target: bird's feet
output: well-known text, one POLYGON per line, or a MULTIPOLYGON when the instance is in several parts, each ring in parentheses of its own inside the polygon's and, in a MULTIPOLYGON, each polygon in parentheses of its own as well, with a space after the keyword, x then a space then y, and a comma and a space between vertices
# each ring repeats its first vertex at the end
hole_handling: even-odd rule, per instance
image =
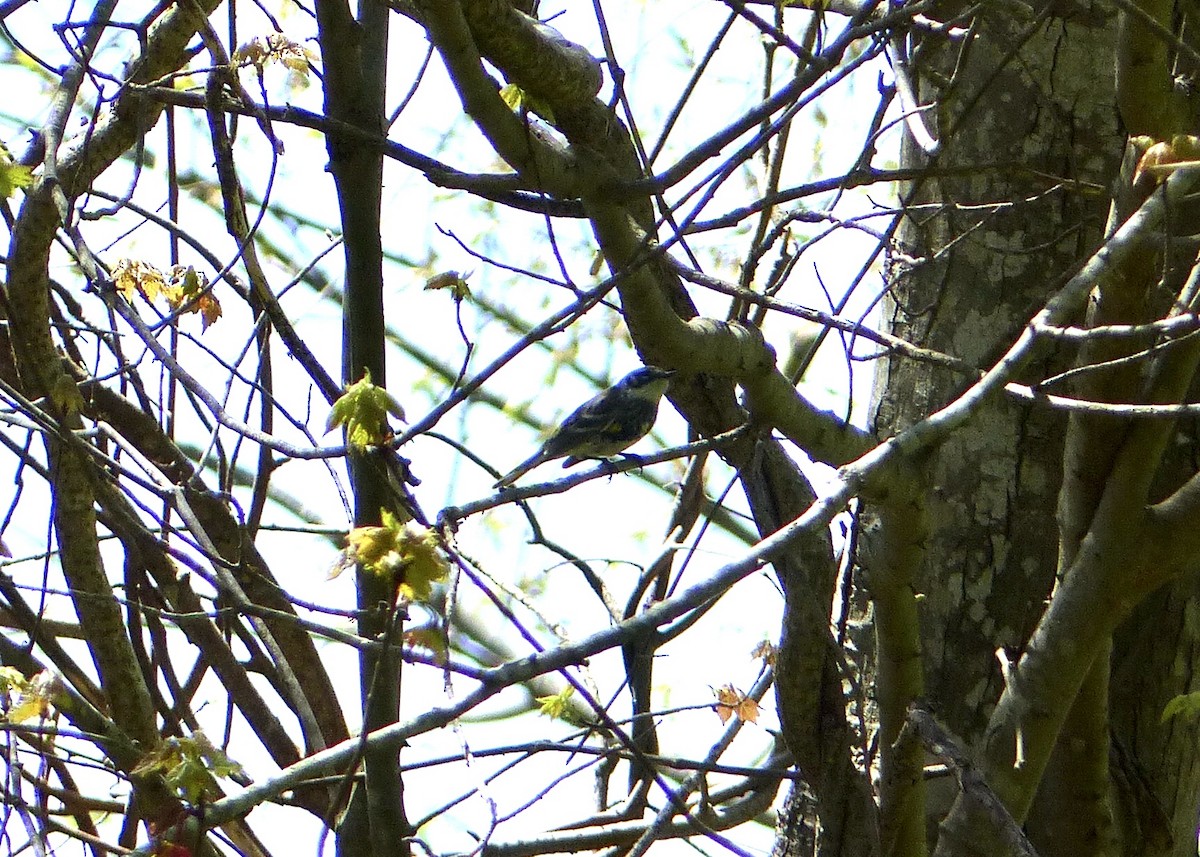
POLYGON ((617 467, 618 463, 629 462, 634 462, 639 470, 645 465, 645 460, 643 456, 634 453, 622 452, 617 459, 605 459, 604 463, 610 468, 609 473, 610 478, 618 472, 617 467))

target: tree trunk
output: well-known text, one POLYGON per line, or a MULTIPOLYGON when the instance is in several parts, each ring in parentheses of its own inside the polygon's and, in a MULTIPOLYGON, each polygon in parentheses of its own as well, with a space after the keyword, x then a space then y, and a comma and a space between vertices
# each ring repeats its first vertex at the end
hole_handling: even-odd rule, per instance
MULTIPOLYGON (((939 108, 920 115, 940 145, 936 152, 923 151, 908 136, 902 166, 926 169, 926 176, 906 189, 908 210, 892 260, 892 287, 884 313, 888 332, 986 368, 1009 345, 1030 317, 1100 243, 1122 146, 1114 104, 1112 54, 1116 15, 1104 9, 1054 6, 1014 17, 1012 9, 984 11, 962 41, 932 33, 908 45, 920 99, 939 108)), ((929 457, 924 470, 930 534, 920 578, 912 583, 920 595, 927 697, 938 717, 970 747, 976 747, 1004 683, 995 651, 1003 646, 1015 658, 1037 621, 1054 584, 1059 546, 1056 512, 1067 420, 1062 413, 1004 398, 993 403, 929 457)), ((882 438, 897 432, 952 400, 973 378, 895 357, 880 364, 873 427, 882 438)), ((1068 368, 1074 355, 1069 350, 1043 348, 1032 382, 1068 368)), ((930 819, 936 823, 957 792, 950 778, 930 784, 930 819)), ((1027 832, 1040 849, 1052 840, 1035 808, 1027 832)))

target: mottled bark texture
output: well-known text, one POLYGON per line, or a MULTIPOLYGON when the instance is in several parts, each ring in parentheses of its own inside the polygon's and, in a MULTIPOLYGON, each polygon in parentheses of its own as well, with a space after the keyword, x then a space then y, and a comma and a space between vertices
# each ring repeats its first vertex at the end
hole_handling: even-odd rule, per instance
MULTIPOLYGON (((909 209, 891 265, 892 288, 885 312, 889 331, 920 345, 944 351, 984 368, 990 365, 1031 316, 1100 243, 1123 142, 1114 105, 1112 53, 1117 21, 1108 7, 1054 4, 1028 9, 983 10, 965 40, 926 34, 909 45, 921 103, 939 105, 924 118, 941 147, 934 153, 906 144, 905 166, 928 168, 928 175, 903 191, 909 209)), ((1016 655, 1041 613, 1054 584, 1059 537, 1055 516, 1067 419, 1060 411, 999 399, 923 463, 929 527, 924 562, 914 586, 920 594, 927 696, 938 716, 970 745, 977 744, 1004 683, 995 653, 1001 646, 1016 655)), ((907 427, 954 398, 969 380, 932 366, 894 359, 881 364, 873 426, 882 438, 907 427)), ((1043 379, 1071 365, 1072 352, 1044 347, 1028 381, 1043 379)), ((954 794, 952 780, 941 780, 930 791, 931 828, 954 794)), ((1047 840, 1036 807, 1029 822, 1034 843, 1047 840)), ((866 580, 869 587, 870 528, 866 528, 866 580)))

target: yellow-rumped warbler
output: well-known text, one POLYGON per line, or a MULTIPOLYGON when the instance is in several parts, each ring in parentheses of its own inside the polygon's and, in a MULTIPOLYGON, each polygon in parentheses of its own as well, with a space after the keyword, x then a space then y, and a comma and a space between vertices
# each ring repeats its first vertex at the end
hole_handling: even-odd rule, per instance
POLYGON ((586 459, 606 459, 617 455, 646 435, 652 428, 656 419, 660 400, 675 372, 655 367, 644 367, 634 371, 572 412, 543 444, 537 452, 495 483, 496 488, 508 487, 527 472, 545 462, 565 457, 564 468, 586 459))

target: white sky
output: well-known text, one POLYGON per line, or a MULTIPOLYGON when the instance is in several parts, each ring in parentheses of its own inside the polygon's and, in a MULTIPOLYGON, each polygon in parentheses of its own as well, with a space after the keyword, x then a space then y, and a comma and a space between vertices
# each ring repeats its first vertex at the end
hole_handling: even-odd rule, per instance
MULTIPOLYGON (((546 248, 544 221, 531 215, 504 213, 493 219, 467 196, 438 190, 406 167, 390 163, 385 174, 384 247, 399 257, 429 264, 388 268, 387 319, 403 335, 456 368, 465 357, 451 303, 444 294, 422 291, 427 275, 446 270, 474 271, 469 284, 478 294, 538 321, 570 298, 471 258, 437 228, 449 229, 476 251, 515 266, 556 273, 546 248)), ((739 586, 700 626, 665 648, 656 663, 656 705, 665 708, 709 705, 713 689, 728 682, 746 690, 758 671, 749 651, 760 641, 777 637, 780 604, 774 582, 762 574, 739 586)), ((726 10, 710 1, 660 0, 605 4, 640 125, 650 138, 726 10)), ((659 551, 667 508, 661 495, 630 476, 598 481, 533 504, 546 534, 586 559, 648 562, 659 551)), ((512 583, 537 581, 541 608, 573 639, 588 635, 606 622, 577 573, 528 540, 528 527, 520 513, 507 507, 466 522, 459 534, 460 547, 491 573, 512 583)), ((858 153, 874 102, 878 68, 867 67, 817 115, 811 110, 795 124, 791 146, 804 157, 784 183, 843 172, 858 153)), ((465 119, 436 59, 411 104, 393 128, 391 138, 466 170, 495 170, 497 161, 465 119)), ((738 26, 671 141, 688 147, 738 116, 757 98, 762 54, 756 33, 738 26)), ((289 211, 335 228, 336 204, 322 141, 312 132, 276 126, 287 150, 277 164, 271 198, 275 213, 289 211)), ((345 608, 353 607, 352 576, 325 580, 337 552, 326 539, 267 533, 260 542, 281 579, 301 598, 345 608)), ((546 353, 532 349, 496 376, 496 388, 549 423, 595 392, 569 371, 550 372, 546 353)), ((403 450, 424 482, 417 495, 429 513, 488 494, 492 478, 437 440, 420 439, 403 450)), ((437 430, 464 439, 502 471, 535 448, 538 437, 491 409, 471 406, 445 418, 437 430)), ((568 734, 572 728, 531 714, 424 736, 404 756, 408 761, 538 737, 568 734)), ((814 270, 835 293, 854 275, 871 240, 842 229, 805 253, 796 280, 811 284, 782 296, 824 310, 814 270)), ((575 349, 588 369, 618 377, 638 361, 606 310, 584 320, 577 342, 560 335, 551 345, 575 349)), ((301 285, 282 303, 313 350, 336 376, 341 335, 335 305, 301 285)), ((318 463, 291 463, 280 469, 276 481, 329 527, 348 525, 332 476, 318 463)), ((18 154, 28 142, 27 129, 45 119, 44 95, 24 70, 0 65, 7 91, 25 94, 0 106, 0 137, 18 154)), ((147 228, 125 235, 128 219, 85 224, 85 234, 108 264, 128 255, 168 267, 163 234, 147 228)), ((503 842, 546 829, 548 818, 577 816, 592 799, 592 775, 584 772, 496 833, 503 842)), ((393 350, 388 386, 414 419, 448 394, 447 382, 393 350)), ((467 787, 498 762, 481 759, 469 772, 452 765, 413 776, 409 788, 413 818, 467 787)), ((46 498, 38 479, 26 478, 21 507, 3 538, 19 560, 44 550, 46 498)), ((18 39, 56 64, 63 61, 47 25, 63 18, 65 3, 40 0, 11 15, 6 22, 18 39)), ((259 835, 282 853, 315 841, 317 823, 302 812, 266 807, 250 817, 259 835)), ((472 848, 471 834, 486 829, 487 802, 476 797, 421 833, 437 852, 472 848)), ((545 779, 583 760, 549 756, 522 767, 486 792, 504 811, 522 803, 545 779)), ((666 753, 693 754, 717 737, 721 727, 711 709, 674 714, 660 732, 666 753)), ((846 363, 832 337, 802 388, 821 407, 845 408, 846 363)), ((295 415, 306 418, 319 440, 327 412, 288 359, 276 353, 277 385, 295 415)), ((464 324, 476 347, 470 366, 474 372, 511 344, 517 335, 469 303, 463 307, 464 324)), ((269 150, 252 121, 240 120, 238 160, 242 179, 253 198, 264 193, 271 163, 269 150)), ((391 85, 396 99, 407 90, 426 45, 416 26, 396 17, 391 85)), ((567 37, 601 53, 590 4, 549 0, 541 10, 567 37)), ((746 238, 718 232, 691 242, 711 273, 734 281, 746 238)), ((220 296, 227 316, 198 341, 232 359, 242 350, 248 316, 227 290, 220 296)), ((413 667, 405 672, 404 707, 410 714, 446 701, 441 672, 413 667)), ((592 240, 581 228, 557 223, 555 235, 577 282, 591 285, 592 240)), ((316 255, 329 241, 317 229, 291 229, 267 218, 262 235, 295 251, 301 263, 316 255)), ((233 251, 220 220, 202 205, 185 200, 185 223, 224 259, 233 251)), ((155 163, 142 171, 135 200, 154 209, 166 199, 160 166, 165 153, 161 125, 147 142, 155 163)), ((738 543, 716 531, 703 540, 684 581, 694 581, 739 552, 738 543)), ((356 663, 341 646, 321 644, 339 680, 344 709, 356 710, 356 663)), ((770 696, 761 726, 748 726, 728 762, 752 762, 776 724, 770 696)), ((180 152, 182 166, 212 180, 212 156, 204 138, 184 134, 180 152)), ((740 205, 761 176, 748 171, 728 184, 706 217, 740 205)), ((612 653, 588 665, 604 699, 620 687, 620 654, 612 653)), ((319 110, 320 89, 289 90, 278 67, 267 80, 276 99, 319 110)), ((270 775, 270 766, 241 737, 238 723, 229 752, 257 777, 270 775)), ((656 430, 671 445, 686 441, 684 422, 666 405, 656 430)), ((310 19, 285 4, 271 7, 293 39, 308 32, 310 19)), ((743 828, 733 837, 756 854, 770 852, 771 830, 743 828)), ((636 568, 618 564, 603 572, 609 587, 621 594, 636 578, 636 568)), ((42 563, 17 560, 3 570, 32 586, 41 581, 42 563)), ((771 318, 765 332, 781 353, 793 329, 790 320, 771 318)), ((123 163, 99 182, 109 192, 122 194, 129 184, 130 166, 123 163)), ((267 32, 266 20, 242 3, 242 38, 267 32)), ((215 740, 221 735, 225 706, 216 702, 200 712, 215 740)), ((694 292, 703 311, 724 318, 727 300, 694 292)), ((340 283, 341 252, 335 250, 319 266, 332 282, 340 283)), ((51 272, 78 294, 78 282, 64 256, 51 272)), ((466 581, 458 589, 464 610, 486 609, 466 581)), ((851 195, 841 215, 869 210, 864 195, 851 195)), ((864 406, 870 365, 862 365, 855 398, 864 406)), ((143 7, 128 2, 118 6, 120 20, 135 21, 143 7)), ((296 273, 272 265, 272 284, 277 290, 296 273)), ((686 844, 657 845, 655 853, 692 853, 686 844)), ((0 480, 10 480, 12 457, 0 455, 0 480)), ((235 384, 229 407, 238 412, 246 390, 235 384)), ((798 36, 802 16, 791 11, 788 31, 798 36)), ((269 523, 296 523, 287 514, 268 512, 269 523)), ((668 166, 682 149, 670 147, 657 163, 668 166)), ((50 599, 48 613, 63 616, 63 599, 50 599)), ((674 479, 680 470, 661 464, 653 472, 674 479)), ((221 393, 223 374, 201 374, 221 393)), ((183 319, 182 330, 199 334, 195 317, 183 319)), ((547 479, 559 472, 553 463, 533 475, 547 479)), ((131 35, 110 50, 126 56, 131 35)), ((629 704, 622 698, 611 710, 624 717, 629 704)), ((181 126, 204 122, 180 112, 181 126)), ((194 349, 182 343, 183 359, 197 359, 194 349)), ((242 80, 253 93, 257 84, 248 72, 242 80)), ((95 299, 79 296, 95 312, 95 299)))

